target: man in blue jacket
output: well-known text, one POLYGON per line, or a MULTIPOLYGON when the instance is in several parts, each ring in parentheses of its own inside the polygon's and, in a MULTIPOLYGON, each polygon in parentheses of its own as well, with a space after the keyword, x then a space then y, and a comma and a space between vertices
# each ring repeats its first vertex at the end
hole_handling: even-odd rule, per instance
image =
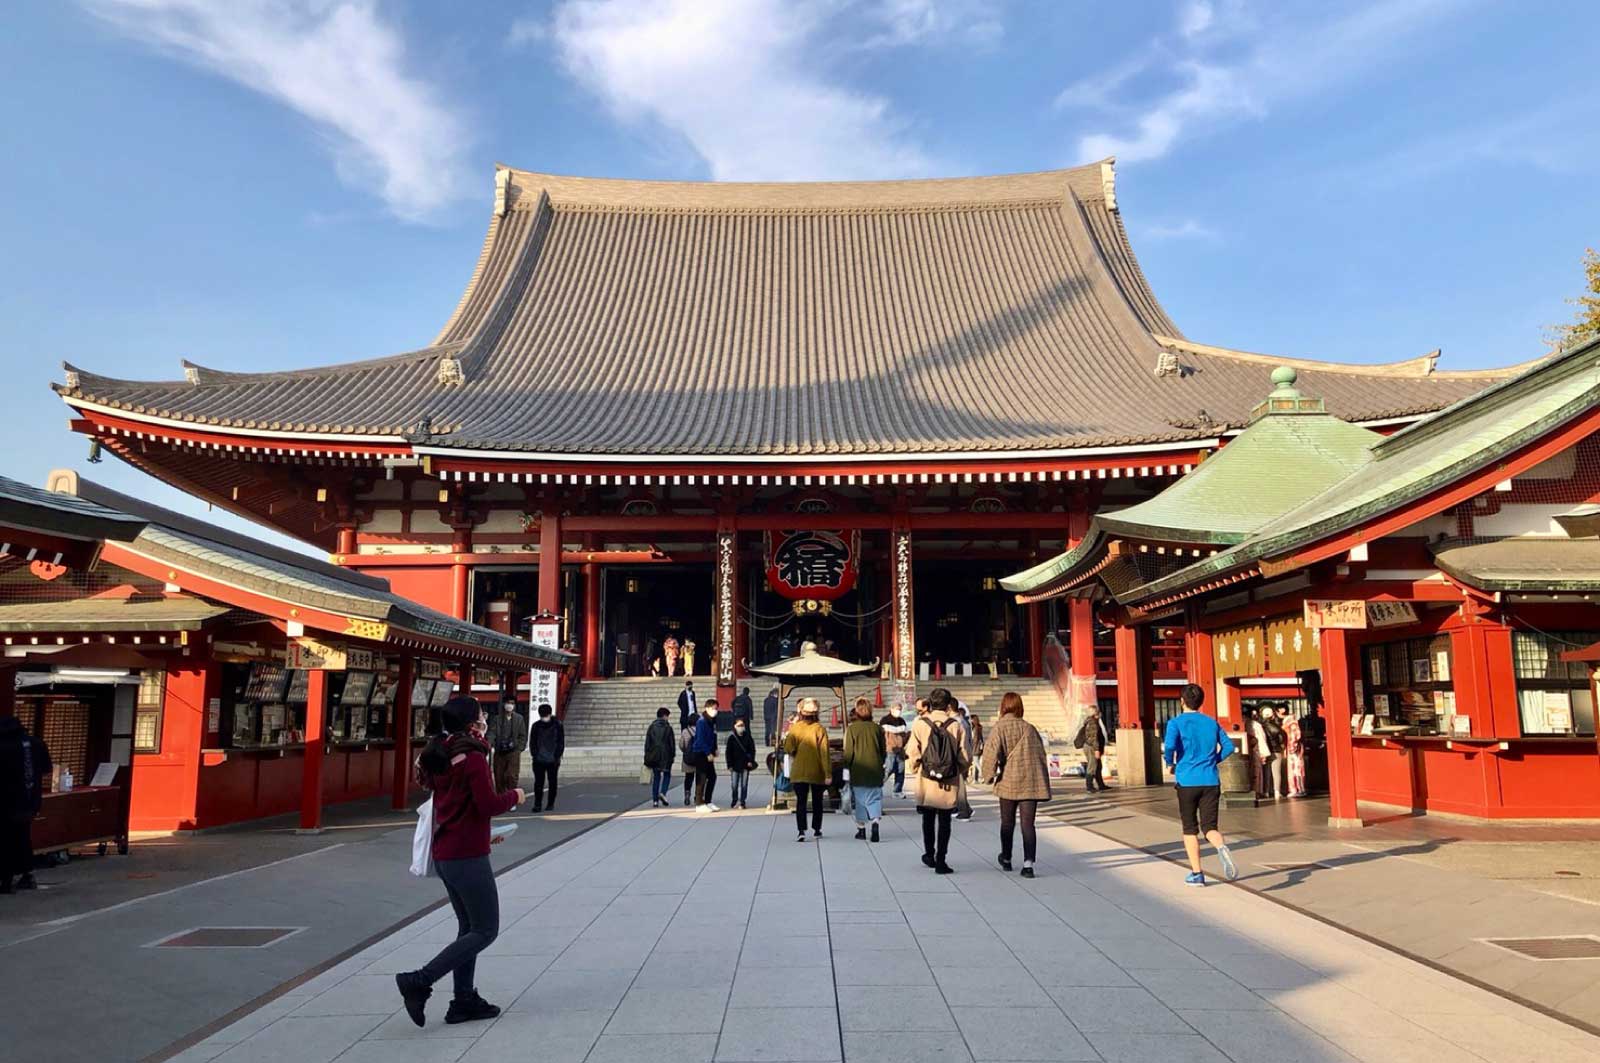
POLYGON ((711 699, 706 704, 697 722, 694 736, 689 747, 686 763, 692 761, 695 773, 696 801, 696 810, 700 812, 716 812, 719 808, 712 802, 717 776, 714 762, 717 754, 717 734, 715 723, 719 710, 717 700, 711 699))
POLYGON ((1217 824, 1220 796, 1219 763, 1235 752, 1234 744, 1213 718, 1198 712, 1205 699, 1203 688, 1191 682, 1183 690, 1181 696, 1184 711, 1168 723, 1164 740, 1164 758, 1168 766, 1174 769, 1184 844, 1191 870, 1184 881, 1186 885, 1204 887, 1206 882, 1201 866, 1199 835, 1203 833, 1216 851, 1226 878, 1230 880, 1237 878, 1237 868, 1217 824))

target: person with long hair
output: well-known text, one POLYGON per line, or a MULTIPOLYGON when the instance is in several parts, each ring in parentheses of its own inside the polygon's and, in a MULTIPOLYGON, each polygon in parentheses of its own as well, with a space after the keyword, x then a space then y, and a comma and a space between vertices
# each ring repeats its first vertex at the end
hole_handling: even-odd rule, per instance
POLYGON ((1000 805, 1000 830, 1001 850, 997 861, 1003 870, 1011 872, 1014 830, 1020 819, 1023 848, 1022 878, 1033 878, 1037 851, 1035 822, 1038 803, 1052 797, 1045 747, 1037 729, 1023 719, 1024 708, 1021 696, 1015 692, 1006 692, 1000 701, 1000 715, 987 738, 982 777, 989 780, 1000 805))
POLYGON ((930 691, 926 699, 926 712, 913 723, 907 746, 907 765, 915 781, 915 800, 922 822, 924 846, 922 863, 939 874, 954 873, 947 860, 952 817, 956 810, 965 772, 970 766, 963 744, 964 733, 957 714, 955 699, 948 689, 940 687, 930 691))
POLYGON ((447 1025, 495 1018, 501 1009, 483 999, 475 987, 475 958, 499 936, 499 903, 497 886, 489 859, 491 818, 514 810, 525 798, 521 788, 496 793, 488 758, 490 749, 483 736, 486 723, 481 704, 471 697, 455 696, 439 712, 444 732, 430 739, 416 759, 417 781, 432 792, 434 829, 431 850, 435 868, 458 920, 458 936, 420 969, 395 975, 408 1017, 419 1027, 425 1025, 425 1006, 434 984, 452 973, 454 994, 445 1018, 447 1025))
POLYGON ((798 842, 805 842, 808 807, 810 812, 812 836, 820 840, 824 795, 832 776, 827 730, 819 723, 820 705, 814 697, 802 697, 797 704, 797 720, 789 728, 780 746, 788 761, 786 772, 794 787, 798 842))
POLYGON ((857 824, 856 839, 866 840, 870 825, 870 840, 875 843, 880 840, 886 743, 884 729, 872 719, 872 704, 866 697, 858 697, 854 703, 851 721, 846 729, 843 745, 843 762, 853 797, 854 813, 857 824))

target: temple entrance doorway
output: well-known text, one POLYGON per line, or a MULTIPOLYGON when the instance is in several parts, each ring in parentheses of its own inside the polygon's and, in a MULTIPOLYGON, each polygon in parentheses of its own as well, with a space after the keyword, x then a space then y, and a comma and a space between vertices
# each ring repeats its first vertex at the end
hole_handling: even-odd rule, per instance
POLYGON ((1007 595, 998 591, 998 579, 1015 571, 1015 561, 917 560, 913 578, 916 647, 919 667, 927 666, 930 675, 987 675, 990 662, 1003 674, 1022 674, 1030 669, 1023 610, 1007 595))
POLYGON ((802 642, 815 641, 820 653, 863 665, 885 656, 890 621, 888 572, 880 565, 864 559, 854 587, 839 597, 810 607, 805 603, 796 611, 795 602, 771 589, 761 568, 753 565, 741 576, 745 581, 747 606, 740 617, 747 626, 747 654, 751 664, 764 665, 798 654, 802 642))
POLYGON ((713 667, 713 573, 709 562, 631 566, 607 566, 603 569, 602 672, 608 676, 709 675, 713 667))

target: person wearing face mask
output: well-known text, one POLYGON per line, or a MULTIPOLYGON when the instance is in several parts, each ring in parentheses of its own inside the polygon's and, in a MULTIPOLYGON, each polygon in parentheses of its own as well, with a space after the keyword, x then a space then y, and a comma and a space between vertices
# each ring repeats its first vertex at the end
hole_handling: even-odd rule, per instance
POLYGON ((715 768, 715 758, 717 754, 717 735, 715 723, 719 710, 716 699, 708 701, 696 725, 694 736, 688 749, 695 768, 695 791, 696 811, 704 813, 719 811, 718 807, 712 802, 717 776, 715 768))
POLYGON ((750 773, 755 769, 757 760, 755 739, 749 730, 747 719, 735 716, 733 729, 727 740, 725 748, 725 765, 730 774, 731 787, 730 808, 746 809, 750 773))
POLYGON ((885 781, 891 776, 894 780, 893 793, 899 797, 904 797, 905 760, 904 751, 910 728, 904 719, 902 707, 897 703, 891 706, 879 722, 884 734, 886 755, 884 767, 885 781))
POLYGON ((538 708, 539 718, 530 731, 530 747, 534 779, 531 812, 553 811, 557 790, 557 777, 565 746, 564 729, 560 720, 554 717, 552 705, 542 703, 538 708))

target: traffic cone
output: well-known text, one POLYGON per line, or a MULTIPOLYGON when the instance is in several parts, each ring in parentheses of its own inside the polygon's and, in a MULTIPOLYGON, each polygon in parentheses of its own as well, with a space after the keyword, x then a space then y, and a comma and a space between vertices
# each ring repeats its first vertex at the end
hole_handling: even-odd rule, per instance
POLYGON ((876 708, 883 708, 884 706, 881 684, 876 685, 874 703, 876 708))

